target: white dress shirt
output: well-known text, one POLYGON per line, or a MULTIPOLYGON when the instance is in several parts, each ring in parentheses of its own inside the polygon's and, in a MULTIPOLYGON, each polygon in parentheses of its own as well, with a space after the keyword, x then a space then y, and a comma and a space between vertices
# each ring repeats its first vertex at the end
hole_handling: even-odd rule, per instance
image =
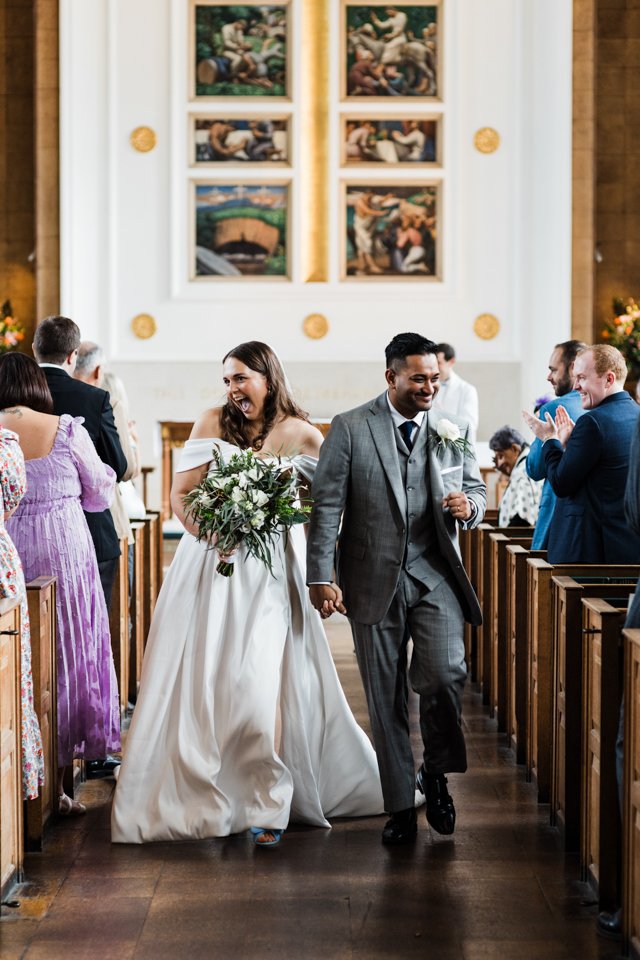
POLYGON ((477 430, 479 417, 479 409, 478 394, 476 388, 456 374, 452 369, 447 380, 440 380, 439 390, 433 401, 432 408, 437 411, 448 412, 458 417, 470 425, 470 441, 474 442, 477 430))

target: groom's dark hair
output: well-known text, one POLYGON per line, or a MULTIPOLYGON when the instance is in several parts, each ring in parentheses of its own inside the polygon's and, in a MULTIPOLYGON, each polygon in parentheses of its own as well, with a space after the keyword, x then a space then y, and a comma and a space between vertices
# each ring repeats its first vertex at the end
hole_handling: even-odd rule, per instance
POLYGON ((386 348, 385 353, 387 369, 404 365, 408 356, 430 354, 437 355, 438 345, 433 341, 417 333, 403 333, 395 336, 386 348))

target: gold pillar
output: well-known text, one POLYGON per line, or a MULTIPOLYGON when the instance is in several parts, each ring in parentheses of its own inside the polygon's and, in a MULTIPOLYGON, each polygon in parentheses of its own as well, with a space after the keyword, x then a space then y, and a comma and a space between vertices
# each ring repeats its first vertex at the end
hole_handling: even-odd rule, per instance
POLYGON ((303 211, 302 262, 302 275, 304 282, 328 282, 328 231, 329 227, 328 156, 329 110, 329 0, 302 0, 302 85, 300 110, 301 126, 301 151, 300 206, 303 211))

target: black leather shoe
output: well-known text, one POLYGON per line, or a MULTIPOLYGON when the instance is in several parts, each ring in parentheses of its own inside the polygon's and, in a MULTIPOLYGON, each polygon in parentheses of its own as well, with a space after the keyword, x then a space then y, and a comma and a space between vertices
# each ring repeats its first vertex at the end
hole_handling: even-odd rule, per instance
POLYGON ((454 803, 447 789, 447 778, 442 774, 434 774, 430 775, 426 773, 422 765, 416 775, 416 788, 426 797, 426 818, 431 827, 437 832, 443 835, 450 835, 454 833, 456 817, 454 803))
POLYGON ((85 774, 87 779, 100 779, 113 776, 116 768, 120 766, 121 760, 108 754, 105 758, 98 759, 85 762, 85 774))
POLYGON ((622 923, 621 910, 619 909, 614 912, 600 912, 596 920, 596 928, 598 935, 611 939, 618 940, 622 940, 622 923))
POLYGON ((394 813, 392 813, 383 830, 382 835, 382 842, 386 844, 395 845, 403 844, 415 840, 417 833, 417 820, 415 808, 410 808, 405 810, 394 813))

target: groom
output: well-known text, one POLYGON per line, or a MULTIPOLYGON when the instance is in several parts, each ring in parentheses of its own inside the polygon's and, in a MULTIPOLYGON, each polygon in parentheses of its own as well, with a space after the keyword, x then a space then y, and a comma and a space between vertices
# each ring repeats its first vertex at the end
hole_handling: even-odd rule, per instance
POLYGON ((327 618, 337 609, 349 617, 368 705, 388 819, 382 834, 383 843, 398 844, 414 840, 417 830, 414 800, 416 785, 425 794, 427 821, 441 835, 454 833, 455 811, 444 774, 466 770, 466 750, 461 725, 461 705, 465 677, 463 624, 482 622, 477 599, 462 567, 457 542, 457 524, 467 528, 481 523, 487 493, 467 439, 470 427, 452 417, 448 432, 452 439, 442 440, 435 427, 445 433, 444 416, 428 414, 438 389, 437 345, 419 334, 407 333, 395 336, 386 349, 386 391, 375 400, 335 418, 321 452, 312 490, 314 502, 308 540, 307 574, 312 604, 327 618), (408 717, 407 639, 414 641, 408 678, 420 698, 420 726, 424 746, 423 763, 415 776, 408 717))

